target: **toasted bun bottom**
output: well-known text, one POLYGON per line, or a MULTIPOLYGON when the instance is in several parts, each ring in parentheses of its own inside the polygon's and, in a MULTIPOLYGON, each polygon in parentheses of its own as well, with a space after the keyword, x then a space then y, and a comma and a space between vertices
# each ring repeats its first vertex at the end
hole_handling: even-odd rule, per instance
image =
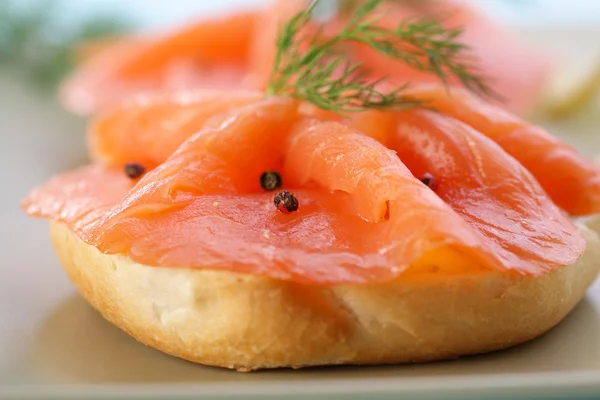
POLYGON ((502 349, 530 340, 554 326, 577 304, 598 274, 600 263, 600 240, 595 233, 580 225, 588 244, 585 254, 573 264, 537 278, 491 272, 456 275, 429 273, 425 279, 400 279, 392 284, 307 286, 265 278, 223 271, 153 267, 137 264, 125 256, 104 254, 82 241, 64 225, 52 222, 51 233, 56 249, 67 273, 82 295, 108 320, 141 342, 169 354, 195 362, 246 371, 264 368, 289 367, 296 368, 315 365, 404 363, 438 360, 502 349))

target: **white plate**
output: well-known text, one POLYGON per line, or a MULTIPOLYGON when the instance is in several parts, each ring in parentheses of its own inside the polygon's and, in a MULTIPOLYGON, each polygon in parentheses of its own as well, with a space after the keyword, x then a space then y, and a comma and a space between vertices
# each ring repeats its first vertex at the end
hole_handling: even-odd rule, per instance
MULTIPOLYGON (((0 119, 2 126, 0 137, 0 181, 4 190, 0 198, 0 242, 3 250, 0 268, 0 398, 172 398, 176 397, 201 399, 220 396, 242 398, 275 398, 291 394, 296 399, 311 395, 330 398, 396 398, 400 395, 422 398, 454 397, 459 398, 569 398, 600 396, 600 281, 565 321, 546 335, 529 343, 506 351, 449 362, 391 367, 337 368, 243 374, 196 365, 170 357, 143 346, 107 323, 80 299, 64 275, 50 247, 45 222, 28 220, 16 206, 27 190, 53 174, 83 163, 86 157, 81 132, 84 124, 59 110, 52 100, 36 96, 11 73, 2 73, 0 77, 0 119)), ((600 151, 600 136, 597 132, 600 121, 595 117, 557 126, 563 136, 589 154, 600 151)), ((527 36, 533 40, 553 37, 546 44, 562 42, 583 43, 580 39, 557 32, 550 34, 539 32, 527 36)), ((580 33, 581 38, 589 38, 588 33, 580 33)))

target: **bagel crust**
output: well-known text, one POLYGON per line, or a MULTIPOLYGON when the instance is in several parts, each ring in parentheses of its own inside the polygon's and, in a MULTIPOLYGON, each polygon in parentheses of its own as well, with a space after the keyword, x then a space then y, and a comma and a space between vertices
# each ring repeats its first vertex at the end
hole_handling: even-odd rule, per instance
POLYGON ((181 268, 166 268, 141 265, 122 255, 106 255, 81 240, 63 224, 51 222, 51 234, 55 248, 67 273, 84 298, 109 321, 143 343, 166 353, 194 362, 246 371, 268 368, 345 364, 377 364, 434 361, 502 349, 525 342, 545 332, 561 321, 580 300, 596 277, 600 266, 600 240, 594 232, 577 222, 587 242, 586 251, 577 262, 540 277, 527 277, 490 271, 468 274, 428 273, 426 279, 408 278, 385 284, 310 286, 224 271, 181 268))

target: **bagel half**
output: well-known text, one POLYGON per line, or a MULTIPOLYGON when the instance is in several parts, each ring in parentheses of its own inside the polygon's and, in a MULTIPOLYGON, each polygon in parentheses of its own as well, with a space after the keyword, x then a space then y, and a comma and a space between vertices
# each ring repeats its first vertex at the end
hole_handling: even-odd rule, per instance
POLYGON ((245 371, 267 368, 346 364, 375 364, 432 361, 502 349, 530 340, 553 327, 578 303, 596 277, 600 266, 600 240, 595 233, 578 223, 588 247, 577 262, 540 277, 527 277, 490 271, 474 274, 429 273, 426 279, 400 279, 393 283, 374 285, 307 286, 232 272, 196 269, 152 267, 138 264, 121 255, 106 255, 81 240, 64 225, 51 222, 51 234, 54 245, 67 273, 82 295, 108 320, 141 342, 171 355, 195 362, 245 371))

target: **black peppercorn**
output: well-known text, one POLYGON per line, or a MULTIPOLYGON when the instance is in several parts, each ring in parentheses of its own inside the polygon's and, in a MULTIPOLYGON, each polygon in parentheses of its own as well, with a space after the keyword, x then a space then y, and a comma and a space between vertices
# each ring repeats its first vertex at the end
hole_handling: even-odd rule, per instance
POLYGON ((296 197, 291 193, 285 190, 278 193, 274 198, 274 204, 280 212, 284 213, 288 213, 292 212, 297 211, 299 207, 299 203, 296 197))
POLYGON ((437 180, 433 175, 429 173, 425 173, 421 178, 421 182, 422 182, 432 190, 435 190, 437 187, 437 180))
POLYGON ((273 191, 282 187, 282 179, 280 174, 274 171, 268 171, 261 174, 260 179, 260 185, 263 190, 268 191, 273 191))
POLYGON ((136 179, 140 177, 145 173, 145 169, 141 164, 135 163, 127 163, 124 168, 125 172, 128 177, 132 179, 136 179))

